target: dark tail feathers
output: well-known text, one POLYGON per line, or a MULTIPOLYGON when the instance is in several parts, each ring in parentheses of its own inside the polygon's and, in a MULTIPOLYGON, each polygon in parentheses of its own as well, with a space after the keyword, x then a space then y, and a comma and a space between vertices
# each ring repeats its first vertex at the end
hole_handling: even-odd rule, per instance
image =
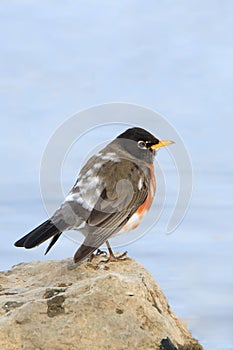
POLYGON ((91 255, 97 248, 95 247, 88 246, 84 244, 82 244, 76 252, 74 256, 74 261, 75 263, 79 263, 83 261, 83 260, 91 255))
POLYGON ((27 249, 29 249, 41 244, 42 243, 53 236, 54 236, 52 240, 47 249, 45 254, 48 254, 47 253, 55 243, 61 234, 61 231, 54 225, 50 219, 49 219, 20 239, 14 244, 17 247, 23 247, 27 249))

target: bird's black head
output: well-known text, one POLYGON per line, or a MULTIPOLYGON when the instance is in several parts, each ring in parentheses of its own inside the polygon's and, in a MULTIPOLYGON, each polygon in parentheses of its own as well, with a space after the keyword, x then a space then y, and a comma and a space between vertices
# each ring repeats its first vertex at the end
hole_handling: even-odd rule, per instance
POLYGON ((169 145, 174 142, 165 140, 161 141, 153 135, 144 129, 137 127, 128 129, 121 134, 116 139, 124 149, 134 156, 138 158, 146 161, 150 163, 153 163, 154 158, 156 154, 156 150, 161 147, 169 145))

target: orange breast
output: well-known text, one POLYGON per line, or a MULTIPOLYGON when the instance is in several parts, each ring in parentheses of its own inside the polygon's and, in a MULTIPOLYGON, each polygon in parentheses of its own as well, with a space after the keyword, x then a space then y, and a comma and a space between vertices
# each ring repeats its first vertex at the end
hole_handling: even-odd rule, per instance
POLYGON ((135 229, 140 223, 146 214, 149 210, 152 204, 156 190, 156 182, 154 172, 154 166, 153 164, 149 166, 151 179, 150 180, 150 186, 146 200, 143 203, 132 216, 126 224, 121 231, 127 231, 135 229))
POLYGON ((148 211, 150 208, 152 204, 156 189, 156 184, 154 172, 154 166, 153 164, 149 166, 150 170, 151 179, 150 180, 150 186, 147 198, 143 204, 138 208, 137 213, 140 214, 145 211, 148 211))

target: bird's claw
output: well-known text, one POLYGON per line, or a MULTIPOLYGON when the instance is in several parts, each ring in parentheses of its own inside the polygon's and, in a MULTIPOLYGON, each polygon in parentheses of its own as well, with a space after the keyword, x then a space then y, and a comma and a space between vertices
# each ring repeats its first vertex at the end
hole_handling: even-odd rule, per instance
POLYGON ((107 256, 107 252, 105 251, 103 251, 99 249, 97 249, 96 253, 92 253, 90 257, 88 258, 88 262, 91 262, 95 257, 102 256, 107 256))
POLYGON ((127 256, 127 251, 126 251, 120 255, 116 256, 113 254, 109 254, 109 257, 105 260, 101 260, 100 262, 104 263, 113 262, 120 261, 124 261, 130 259, 127 256))

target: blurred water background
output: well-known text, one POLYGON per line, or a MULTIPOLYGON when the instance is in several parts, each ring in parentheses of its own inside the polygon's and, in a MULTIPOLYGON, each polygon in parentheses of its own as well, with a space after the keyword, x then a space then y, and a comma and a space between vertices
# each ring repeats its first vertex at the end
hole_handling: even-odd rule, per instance
MULTIPOLYGON (((114 101, 128 102, 146 106, 163 114, 180 134, 190 154, 194 175, 194 188, 190 208, 182 223, 173 234, 167 235, 161 232, 166 221, 176 182, 174 168, 166 158, 166 152, 160 152, 158 161, 165 162, 168 195, 165 213, 157 225, 147 234, 127 247, 130 255, 142 263, 154 276, 165 292, 173 309, 188 325, 194 336, 198 338, 206 350, 218 349, 223 350, 233 349, 233 278, 232 230, 233 164, 232 160, 233 92, 233 4, 231 0, 219 1, 135 1, 68 1, 64 3, 51 0, 45 3, 27 0, 2 0, 0 8, 0 78, 1 197, 0 201, 1 223, 0 269, 4 270, 19 262, 46 259, 61 259, 73 255, 77 245, 63 236, 48 256, 43 257, 44 245, 30 251, 14 248, 12 242, 47 218, 47 214, 41 199, 39 179, 40 164, 44 149, 55 130, 70 116, 79 111, 94 105, 114 101)), ((68 190, 73 184, 83 156, 82 152, 75 157, 67 157, 63 173, 64 191, 68 190)), ((118 127, 102 132, 94 131, 85 155, 97 144, 112 138, 125 128, 118 127)), ((150 130, 156 133, 156 126, 152 122, 150 130)), ((135 120, 136 124, 143 126, 143 120, 135 120)))

